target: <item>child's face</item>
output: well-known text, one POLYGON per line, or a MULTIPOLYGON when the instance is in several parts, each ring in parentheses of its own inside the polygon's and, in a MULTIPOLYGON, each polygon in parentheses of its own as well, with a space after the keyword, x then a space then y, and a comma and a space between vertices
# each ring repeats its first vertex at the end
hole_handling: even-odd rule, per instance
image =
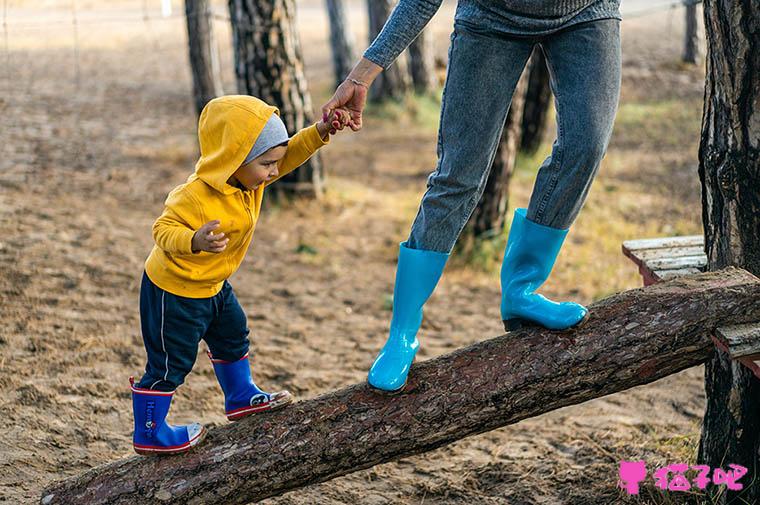
POLYGON ((270 181, 278 177, 279 174, 277 166, 278 162, 283 158, 287 150, 287 146, 278 146, 270 149, 260 156, 254 159, 248 163, 239 167, 232 177, 238 181, 249 190, 257 189, 262 183, 270 181))

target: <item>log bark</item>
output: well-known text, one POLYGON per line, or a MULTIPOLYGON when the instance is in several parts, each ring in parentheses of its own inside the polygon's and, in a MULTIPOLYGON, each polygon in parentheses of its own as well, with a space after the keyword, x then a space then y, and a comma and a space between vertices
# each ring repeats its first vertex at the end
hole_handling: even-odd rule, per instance
MULTIPOLYGON (((299 38, 296 30, 294 0, 229 0, 229 7, 233 38, 235 69, 238 92, 255 96, 277 107, 290 135, 311 124, 314 114, 305 76, 299 38)), ((270 190, 276 198, 294 194, 310 197, 320 197, 323 193, 323 165, 318 152, 307 163, 279 180, 270 190)))
MULTIPOLYGON (((760 276, 760 144, 760 36, 760 13, 755 2, 727 2, 706 0, 703 7, 708 48, 704 108, 699 156, 699 174, 702 187, 702 212, 709 271, 733 264, 760 276)), ((708 491, 716 504, 733 503, 760 503, 760 382, 749 368, 732 359, 724 352, 718 352, 705 366, 705 384, 707 401, 697 461, 714 467, 734 463, 749 468, 742 491, 723 490, 722 486, 708 486, 708 491)))
MULTIPOLYGON (((401 99, 409 89, 409 77, 403 53, 374 80, 369 92, 369 99, 374 102, 379 102, 388 99, 401 99)), ((368 32, 370 44, 381 31, 392 9, 393 0, 367 0, 369 28, 368 32)))
POLYGON ((185 0, 186 21, 188 34, 189 57, 192 71, 195 108, 199 117, 205 105, 212 99, 223 94, 220 66, 216 44, 213 32, 209 0, 185 0))
POLYGON ((410 45, 408 49, 409 59, 409 70, 412 83, 414 90, 418 93, 432 93, 435 88, 434 64, 432 38, 430 34, 430 30, 426 27, 420 34, 410 45))
POLYGON ((154 459, 134 457, 96 468, 81 476, 48 487, 43 493, 42 504, 244 504, 382 463, 429 451, 468 436, 494 429, 559 408, 648 383, 704 362, 714 352, 710 334, 716 327, 760 320, 760 279, 740 269, 726 269, 628 291, 593 304, 589 321, 582 328, 561 332, 532 327, 478 343, 413 366, 405 390, 397 396, 383 395, 361 383, 292 405, 286 409, 252 417, 212 430, 203 444, 187 455, 154 459))
POLYGON ((330 29, 330 44, 332 52, 333 67, 336 87, 341 84, 352 68, 354 57, 354 52, 350 29, 346 18, 344 0, 326 0, 330 29))
POLYGON ((528 84, 522 118, 522 128, 520 144, 520 150, 532 154, 536 152, 540 146, 547 127, 548 110, 552 102, 552 94, 550 84, 550 77, 544 54, 541 48, 537 46, 533 51, 529 64, 530 71, 528 80, 528 84))

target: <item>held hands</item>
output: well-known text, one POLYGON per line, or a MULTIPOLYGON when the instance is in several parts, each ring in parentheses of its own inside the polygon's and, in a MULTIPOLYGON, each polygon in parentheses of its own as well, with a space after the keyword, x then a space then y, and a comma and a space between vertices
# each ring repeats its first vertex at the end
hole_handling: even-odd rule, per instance
POLYGON ((348 78, 337 87, 333 96, 322 108, 323 120, 329 117, 332 112, 340 108, 349 114, 349 120, 348 124, 353 131, 359 131, 362 126, 362 112, 366 104, 368 88, 368 84, 362 81, 352 78, 348 78))
POLYGON ((350 117, 349 112, 342 108, 337 108, 327 118, 323 116, 323 118, 317 124, 318 131, 321 137, 326 140, 328 133, 332 135, 348 126, 350 122, 350 117))
POLYGON ((219 228, 220 224, 220 220, 213 220, 202 225, 195 233, 192 238, 192 252, 195 253, 202 251, 217 253, 221 252, 226 248, 229 238, 225 238, 225 233, 214 234, 213 231, 219 228))

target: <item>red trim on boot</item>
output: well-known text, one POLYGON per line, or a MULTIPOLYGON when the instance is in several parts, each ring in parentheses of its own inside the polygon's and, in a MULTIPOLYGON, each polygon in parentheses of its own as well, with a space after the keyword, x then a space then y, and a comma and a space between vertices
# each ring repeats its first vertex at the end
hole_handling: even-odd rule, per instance
POLYGON ((130 387, 133 393, 141 394, 145 395, 164 396, 172 396, 176 390, 168 392, 147 389, 141 388, 134 386, 134 377, 130 375, 129 379, 130 383, 130 387))

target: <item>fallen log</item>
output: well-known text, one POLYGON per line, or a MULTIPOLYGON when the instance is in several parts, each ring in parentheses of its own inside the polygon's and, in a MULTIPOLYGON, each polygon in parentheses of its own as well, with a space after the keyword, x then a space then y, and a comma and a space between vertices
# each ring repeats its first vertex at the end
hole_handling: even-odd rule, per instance
POLYGON ((48 486, 41 499, 42 504, 241 504, 255 501, 382 463, 425 452, 471 435, 499 428, 549 411, 645 384, 707 361, 714 349, 710 334, 718 327, 760 321, 760 280, 744 270, 730 268, 722 271, 688 276, 615 295, 592 305, 590 320, 581 328, 560 333, 536 327, 523 329, 414 365, 405 390, 398 396, 386 396, 361 383, 295 404, 286 409, 256 416, 212 430, 202 445, 186 455, 160 458, 133 457, 93 469, 80 476, 48 486))

